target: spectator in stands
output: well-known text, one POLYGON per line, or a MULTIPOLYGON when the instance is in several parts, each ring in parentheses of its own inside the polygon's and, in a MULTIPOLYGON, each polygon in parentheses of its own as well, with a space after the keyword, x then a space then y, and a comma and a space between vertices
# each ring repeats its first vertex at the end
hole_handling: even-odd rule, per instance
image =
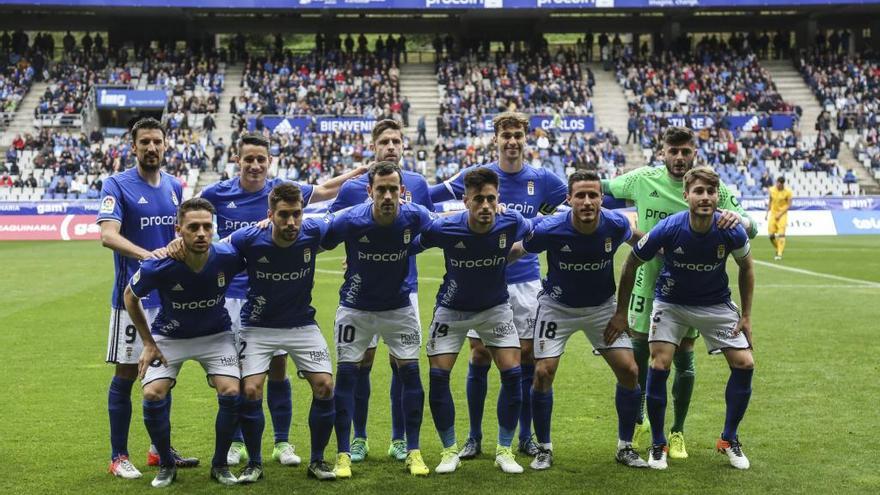
POLYGON ((69 192, 69 188, 67 182, 64 177, 60 177, 53 191, 58 195, 65 195, 69 192))
POLYGON ((847 185, 847 194, 853 194, 853 185, 858 183, 858 180, 853 170, 854 169, 848 169, 843 178, 843 182, 847 185))
POLYGON ((426 126, 426 119, 424 115, 421 115, 418 120, 417 125, 417 132, 418 132, 416 144, 419 145, 428 145, 426 134, 427 129, 426 126))
POLYGON ((27 187, 34 188, 38 187, 38 183, 33 174, 32 172, 31 174, 29 174, 27 179, 25 179, 24 183, 24 187, 27 187))
POLYGON ((13 186, 13 182, 9 175, 3 174, 0 178, 0 187, 11 187, 13 186))
POLYGON ((636 116, 636 112, 630 112, 627 124, 627 129, 628 133, 626 141, 626 145, 630 143, 630 139, 632 139, 633 143, 638 143, 639 139, 638 133, 639 127, 639 121, 636 116))

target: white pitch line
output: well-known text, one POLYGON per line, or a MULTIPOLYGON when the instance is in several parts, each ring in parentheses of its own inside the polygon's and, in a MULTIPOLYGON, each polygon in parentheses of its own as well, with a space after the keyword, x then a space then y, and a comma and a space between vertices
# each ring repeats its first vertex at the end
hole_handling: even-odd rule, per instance
POLYGON ((880 288, 880 287, 874 287, 866 285, 851 285, 829 284, 828 285, 822 284, 760 284, 755 288, 762 289, 766 288, 775 289, 871 289, 880 288))
POLYGON ((823 278, 858 284, 861 284, 865 287, 880 288, 880 283, 871 281, 851 278, 808 270, 781 265, 759 260, 753 260, 755 264, 781 270, 823 278))
MULTIPOLYGON (((342 275, 345 273, 342 271, 333 270, 319 269, 314 270, 318 273, 334 274, 338 275, 342 275)), ((429 281, 434 282, 442 282, 442 279, 434 277, 419 276, 419 280, 429 281)))

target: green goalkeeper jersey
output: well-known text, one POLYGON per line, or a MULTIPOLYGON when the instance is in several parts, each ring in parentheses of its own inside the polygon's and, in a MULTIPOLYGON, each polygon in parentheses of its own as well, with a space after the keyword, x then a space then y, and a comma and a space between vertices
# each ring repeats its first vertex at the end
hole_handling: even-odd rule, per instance
MULTIPOLYGON (((664 166, 656 167, 645 166, 610 180, 602 180, 603 192, 612 195, 616 198, 634 202, 637 209, 637 228, 643 232, 648 232, 661 220, 671 215, 688 209, 688 205, 683 196, 683 181, 676 181, 670 178, 664 166)), ((663 263, 661 259, 656 258, 644 264, 638 269, 633 294, 653 299, 655 284, 663 263)), ((733 210, 745 217, 750 218, 727 187, 722 182, 718 192, 718 208, 733 210)), ((752 221, 748 232, 750 239, 756 235, 756 223, 752 221)))

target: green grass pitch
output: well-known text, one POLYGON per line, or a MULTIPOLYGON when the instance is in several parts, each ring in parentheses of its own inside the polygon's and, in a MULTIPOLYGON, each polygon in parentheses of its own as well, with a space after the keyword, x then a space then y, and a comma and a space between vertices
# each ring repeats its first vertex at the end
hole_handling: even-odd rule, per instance
MULTIPOLYGON (((413 479, 385 455, 389 438, 387 349, 381 345, 374 368, 369 427, 371 452, 367 462, 355 466, 352 480, 323 484, 307 479, 305 467, 284 468, 267 460, 267 479, 253 486, 229 488, 229 493, 462 493, 500 491, 529 493, 618 492, 624 493, 773 492, 875 492, 880 483, 875 454, 880 383, 877 304, 880 299, 880 237, 790 238, 784 263, 773 262, 769 242, 763 237, 754 242, 757 286, 753 316, 757 366, 752 401, 740 432, 753 469, 737 473, 712 449, 723 424, 723 392, 728 372, 723 360, 698 351, 696 388, 686 429, 690 460, 671 462, 667 472, 625 469, 613 462, 616 434, 613 376, 601 359, 591 356, 584 338, 572 339, 556 379, 553 431, 556 463, 550 471, 509 476, 493 468, 491 455, 465 463, 455 475, 413 479)), ((140 399, 135 388, 130 444, 133 462, 145 471, 143 480, 118 481, 106 473, 109 449, 106 397, 112 368, 104 363, 112 269, 111 253, 95 242, 63 243, 3 242, 0 251, 5 270, 0 282, 0 366, 6 387, 0 412, 0 469, 3 493, 145 493, 155 471, 144 466, 148 440, 141 420, 140 399)), ((174 446, 202 459, 202 468, 181 471, 172 493, 216 493, 219 487, 208 480, 216 400, 196 363, 186 365, 176 389, 172 415, 174 446)), ((314 301, 324 333, 330 336, 341 276, 341 250, 319 255, 314 301)), ((426 328, 443 268, 439 250, 420 256, 422 323, 426 328)), ((290 439, 305 459, 310 446, 306 424, 310 394, 305 381, 294 379, 294 418, 290 439)), ((467 357, 463 351, 452 377, 460 444, 468 433, 464 387, 467 357)), ((484 427, 484 450, 492 451, 496 429, 493 403, 498 391, 498 370, 492 370, 484 427)), ((421 448, 431 469, 437 465, 440 447, 426 402, 421 448)), ((263 457, 271 453, 271 422, 267 420, 263 457)), ((422 355, 423 382, 427 388, 427 359, 422 355)), ((334 458, 335 436, 326 452, 329 460, 334 458)), ((629 250, 624 247, 618 255, 618 263, 629 250)))

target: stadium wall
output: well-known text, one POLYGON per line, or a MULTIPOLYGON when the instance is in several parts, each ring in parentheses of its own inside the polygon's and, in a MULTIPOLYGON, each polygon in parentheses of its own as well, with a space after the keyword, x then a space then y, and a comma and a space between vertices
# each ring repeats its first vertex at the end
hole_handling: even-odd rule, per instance
MULTIPOLYGON (((95 200, 76 201, 0 202, 0 241, 27 240, 100 240, 100 227, 94 222, 101 202, 95 200)), ((788 217, 787 236, 880 235, 880 196, 859 196, 855 197, 807 197, 795 198, 788 217)), ((767 198, 742 198, 742 205, 758 224, 759 235, 767 235, 767 222, 765 217, 767 198)), ((329 202, 310 204, 305 211, 306 216, 320 216, 326 213, 329 202)), ((449 201, 438 205, 444 212, 464 209, 461 201, 449 201)), ((628 207, 627 213, 634 225, 636 211, 628 207)))

